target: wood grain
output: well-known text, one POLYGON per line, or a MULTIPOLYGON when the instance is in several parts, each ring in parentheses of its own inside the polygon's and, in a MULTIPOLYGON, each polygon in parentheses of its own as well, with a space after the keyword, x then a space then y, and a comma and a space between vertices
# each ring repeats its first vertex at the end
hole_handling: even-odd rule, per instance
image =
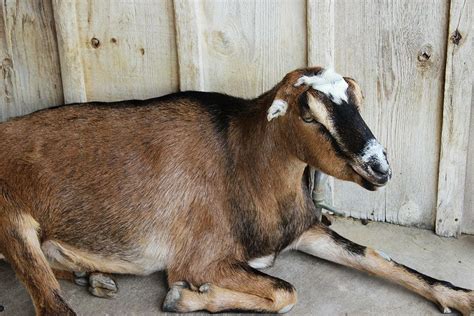
MULTIPOLYGON (((464 210, 462 220, 462 225, 461 229, 462 233, 474 234, 474 109, 474 99, 471 94, 471 114, 470 131, 468 151, 467 166, 466 178, 465 183, 464 206, 464 210)), ((473 88, 474 91, 474 85, 473 88)))
POLYGON ((352 184, 337 182, 335 187, 336 205, 350 216, 407 225, 411 225, 432 228, 434 224, 436 204, 437 180, 441 119, 447 20, 448 4, 442 0, 421 1, 399 0, 395 1, 362 1, 354 2, 346 1, 336 2, 335 13, 335 66, 341 73, 355 78, 361 84, 365 97, 365 104, 361 114, 382 144, 387 147, 389 157, 393 170, 393 179, 385 188, 375 192, 369 192, 352 184))
POLYGON ((178 69, 176 49, 173 4, 171 0, 156 1, 145 0, 96 1, 76 1, 77 21, 81 55, 88 101, 95 100, 108 101, 130 99, 140 99, 154 97, 173 92, 178 90, 178 69))
POLYGON ((176 42, 178 55, 180 91, 193 90, 202 90, 204 85, 203 80, 202 58, 199 25, 199 19, 197 5, 197 1, 191 0, 174 0, 174 12, 176 28, 176 42))
POLYGON ((436 227, 436 233, 443 236, 457 236, 460 232, 462 215, 463 211, 466 173, 467 151, 469 132, 472 86, 472 2, 467 0, 452 0, 449 17, 449 38, 447 46, 447 53, 445 83, 443 110, 443 118, 438 188, 436 227))
POLYGON ((274 86, 289 71, 307 65, 306 24, 306 2, 301 0, 273 0, 221 1, 204 0, 199 2, 199 14, 201 18, 200 37, 202 41, 202 54, 204 89, 217 91, 243 97, 254 97, 274 86))
POLYGON ((0 121, 5 120, 10 117, 26 114, 42 108, 63 103, 62 87, 57 49, 52 7, 50 0, 40 1, 30 1, 19 0, 15 1, 0 1, 0 121))
POLYGON ((64 99, 65 103, 87 102, 87 94, 85 85, 84 68, 82 63, 81 48, 82 46, 79 40, 79 29, 77 23, 76 0, 53 0, 53 6, 55 25, 57 37, 57 44, 60 60, 60 65, 64 99))
POLYGON ((334 60, 335 40, 334 36, 335 28, 334 21, 335 15, 334 10, 335 4, 335 0, 308 0, 307 5, 307 21, 308 43, 308 65, 313 66, 334 67, 334 60))

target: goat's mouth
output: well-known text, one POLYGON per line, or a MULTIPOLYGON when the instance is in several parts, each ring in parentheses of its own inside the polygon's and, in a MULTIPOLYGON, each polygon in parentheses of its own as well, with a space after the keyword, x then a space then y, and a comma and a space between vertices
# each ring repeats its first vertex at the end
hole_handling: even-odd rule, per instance
POLYGON ((371 185, 365 185, 363 186, 370 190, 375 190, 380 187, 386 185, 391 178, 392 172, 390 167, 386 170, 377 170, 377 168, 372 168, 369 164, 365 163, 363 164, 355 163, 351 165, 352 169, 358 174, 366 181, 371 185))

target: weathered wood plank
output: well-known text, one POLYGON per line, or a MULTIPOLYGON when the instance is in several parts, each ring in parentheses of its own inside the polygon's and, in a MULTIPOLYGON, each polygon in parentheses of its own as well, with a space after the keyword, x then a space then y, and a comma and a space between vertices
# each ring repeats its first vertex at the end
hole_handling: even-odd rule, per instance
POLYGON ((172 0, 155 1, 151 0, 137 0, 99 1, 88 0, 76 2, 77 21, 79 29, 80 52, 82 59, 87 97, 89 101, 94 100, 110 101, 136 98, 140 99, 158 96, 178 90, 178 73, 173 6, 172 0))
POLYGON ((447 34, 446 30, 448 3, 442 0, 421 1, 405 0, 395 1, 346 1, 336 2, 335 13, 335 66, 343 74, 353 77, 359 81, 365 94, 365 103, 362 113, 364 118, 382 144, 387 147, 390 161, 393 169, 393 178, 387 187, 377 192, 369 192, 353 184, 337 182, 335 186, 336 206, 355 217, 432 228, 434 224, 436 204, 438 164, 442 107, 445 49, 447 34))
POLYGON ((335 0, 308 0, 307 5, 307 21, 308 43, 308 66, 317 66, 334 67, 334 51, 335 47, 334 38, 334 12, 335 0))
POLYGON ((218 1, 207 0, 198 2, 199 15, 201 19, 200 32, 202 56, 204 85, 204 89, 228 93, 238 96, 247 97, 254 97, 269 89, 279 81, 289 71, 307 65, 306 28, 306 2, 301 0, 280 0, 218 1))
MULTIPOLYGON (((465 186, 465 194, 464 209, 462 221, 462 225, 461 229, 462 233, 474 234, 474 109, 474 99, 471 94, 471 114, 470 131, 468 151, 467 168, 465 186)), ((474 85, 473 88, 474 91, 474 85)))
POLYGON ((86 102, 87 98, 84 75, 84 71, 80 49, 82 45, 79 40, 79 30, 77 22, 76 5, 76 0, 53 0, 53 7, 57 39, 57 43, 60 59, 62 83, 65 103, 86 102))
POLYGON ((53 13, 50 0, 40 1, 18 1, 0 1, 0 121, 14 116, 26 114, 42 108, 63 103, 63 98, 54 24, 53 13))
POLYGON ((448 41, 443 110, 443 119, 438 187, 436 227, 436 234, 443 236, 456 236, 460 233, 461 221, 463 212, 466 172, 467 151, 469 132, 472 86, 472 7, 472 1, 464 0, 453 0, 450 7, 449 22, 449 37, 448 41))
POLYGON ((178 56, 180 91, 193 90, 202 90, 203 86, 203 73, 201 55, 201 41, 200 36, 197 6, 197 1, 191 0, 174 0, 174 11, 176 30, 176 40, 178 56))
MULTIPOLYGON (((335 0, 307 0, 307 33, 308 65, 313 66, 334 67, 334 10, 335 0)), ((325 188, 325 203, 329 205, 334 205, 334 178, 329 176, 325 176, 317 178, 324 182, 316 186, 319 188, 325 188)))

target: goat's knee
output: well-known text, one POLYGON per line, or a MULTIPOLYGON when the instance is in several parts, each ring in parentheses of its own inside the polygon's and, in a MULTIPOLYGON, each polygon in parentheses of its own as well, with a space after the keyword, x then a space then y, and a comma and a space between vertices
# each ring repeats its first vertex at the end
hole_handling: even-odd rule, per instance
POLYGON ((290 311, 296 303, 297 301, 297 294, 295 288, 291 286, 291 288, 279 289, 275 290, 273 300, 273 310, 279 313, 286 313, 290 311))

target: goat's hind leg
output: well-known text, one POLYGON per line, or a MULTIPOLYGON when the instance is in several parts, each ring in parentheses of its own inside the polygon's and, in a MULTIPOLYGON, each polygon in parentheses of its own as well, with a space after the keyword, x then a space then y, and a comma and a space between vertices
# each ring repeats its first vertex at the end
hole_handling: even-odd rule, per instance
POLYGON ((450 283, 432 278, 396 262, 382 252, 351 242, 325 226, 318 224, 303 234, 295 245, 297 249, 315 256, 379 276, 389 280, 417 293, 438 305, 443 313, 451 313, 451 307, 459 311, 464 315, 469 315, 474 308, 474 291, 464 289, 454 286, 450 283))
POLYGON ((118 291, 118 287, 115 281, 110 275, 96 271, 95 267, 91 266, 90 261, 92 260, 82 257, 80 251, 63 243, 51 240, 46 240, 41 246, 44 254, 53 268, 55 274, 58 279, 62 279, 70 281, 80 286, 87 286, 90 293, 96 297, 105 298, 115 298, 118 291))
POLYGON ((17 213, 0 217, 0 252, 4 254, 7 260, 15 271, 17 276, 25 285, 33 301, 37 315, 76 315, 73 311, 67 304, 60 295, 60 287, 41 249, 37 234, 39 227, 37 222, 29 215, 17 213))

